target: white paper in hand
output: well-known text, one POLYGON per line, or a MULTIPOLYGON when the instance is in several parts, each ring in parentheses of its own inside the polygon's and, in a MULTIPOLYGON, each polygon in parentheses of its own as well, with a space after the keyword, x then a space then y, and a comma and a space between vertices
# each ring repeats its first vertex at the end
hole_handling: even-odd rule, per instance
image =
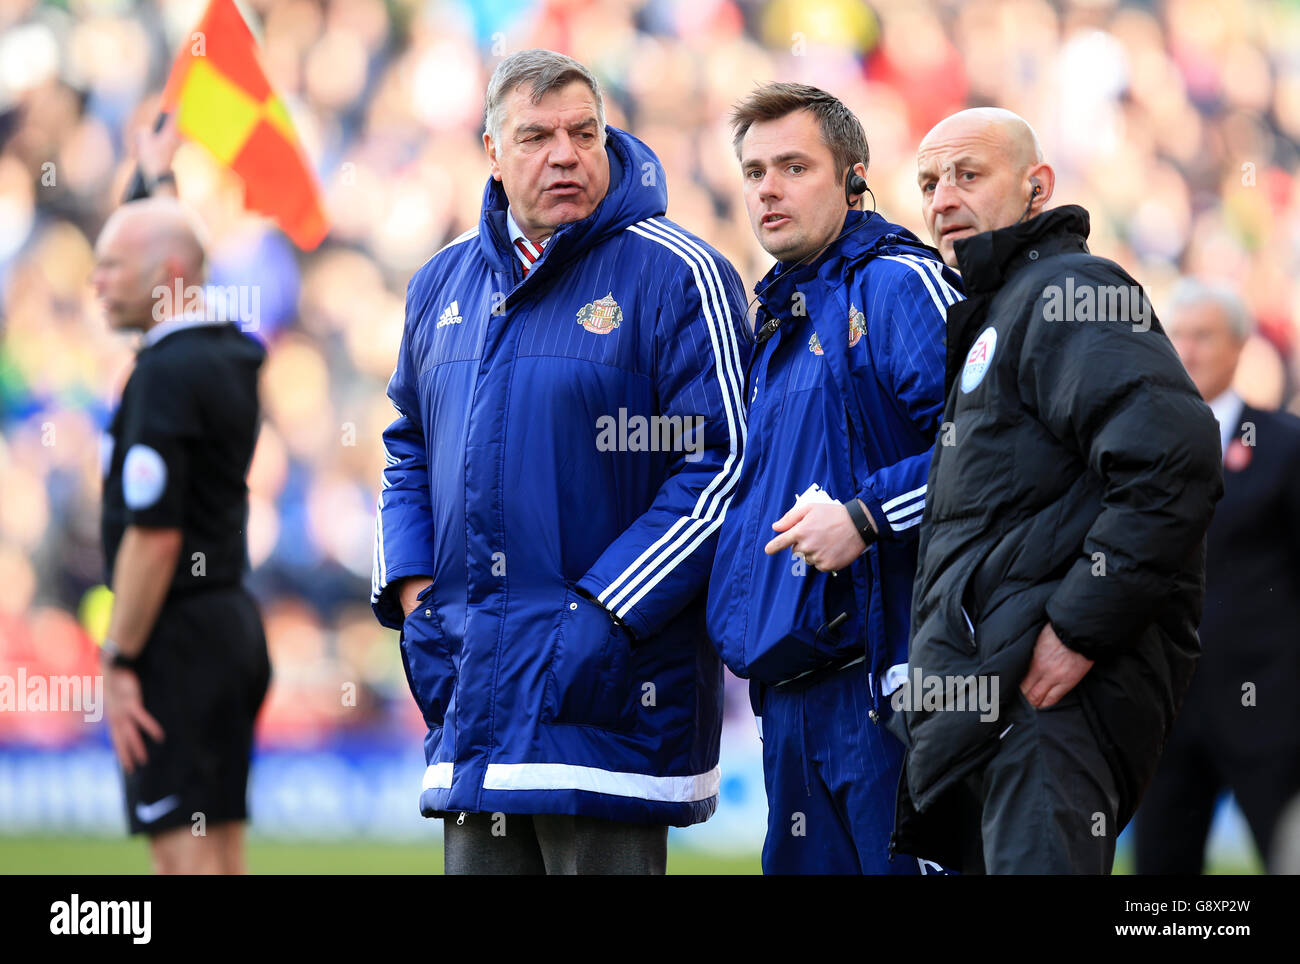
POLYGON ((833 504, 838 505, 843 504, 838 500, 834 499, 816 483, 812 483, 802 494, 797 495, 793 508, 797 508, 809 504, 833 504))
MULTIPOLYGON (((832 498, 818 483, 813 483, 801 494, 797 494, 793 509, 806 505, 826 504, 843 505, 840 501, 832 498)), ((795 552, 792 548, 792 557, 800 561, 804 561, 801 553, 795 552)))

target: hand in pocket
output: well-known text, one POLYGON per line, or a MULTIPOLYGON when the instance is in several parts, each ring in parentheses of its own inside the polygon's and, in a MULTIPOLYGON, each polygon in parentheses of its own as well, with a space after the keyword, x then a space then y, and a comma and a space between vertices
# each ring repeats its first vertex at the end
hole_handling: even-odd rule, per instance
POLYGON ((422 593, 418 604, 404 621, 400 645, 402 660, 411 692, 424 717, 427 726, 431 728, 442 726, 455 686, 455 668, 436 613, 428 593, 432 585, 422 593))

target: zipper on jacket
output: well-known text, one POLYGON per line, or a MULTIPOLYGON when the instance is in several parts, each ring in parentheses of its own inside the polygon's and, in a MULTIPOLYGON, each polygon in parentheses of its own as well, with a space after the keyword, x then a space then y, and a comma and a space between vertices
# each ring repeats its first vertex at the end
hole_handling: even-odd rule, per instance
MULTIPOLYGON (((895 855, 899 837, 899 816, 900 808, 899 801, 902 794, 910 792, 905 785, 906 771, 906 750, 904 761, 900 768, 899 774, 896 784, 894 802, 894 815, 893 826, 890 832, 888 848, 888 861, 892 863, 895 855)), ((906 720, 904 716, 903 723, 906 732, 906 720)))
POLYGON ((964 606, 965 605, 959 602, 959 609, 966 625, 968 642, 973 652, 977 653, 978 649, 976 642, 975 629, 974 624, 964 606))
MULTIPOLYGON (((875 675, 874 671, 869 671, 868 675, 869 693, 872 702, 872 706, 868 713, 869 718, 874 726, 879 726, 880 717, 879 710, 879 692, 882 684, 879 678, 875 675)), ((874 660, 874 653, 868 653, 868 659, 874 660)))
POLYGON ((906 769, 900 767, 899 777, 896 785, 894 803, 894 825, 891 829, 888 844, 888 862, 893 863, 898 841, 898 817, 899 805, 898 800, 901 793, 908 792, 903 784, 906 769))
POLYGON ((459 814, 457 821, 457 826, 463 826, 464 822, 468 812, 462 811, 459 814))
MULTIPOLYGON (((847 401, 841 397, 845 432, 848 443, 848 467, 855 493, 861 490, 862 486, 854 466, 853 459, 857 436, 854 430, 847 401)), ((873 725, 878 726, 880 721, 878 688, 879 682, 872 671, 867 674, 872 705, 868 712, 868 716, 873 725)), ((866 646, 868 658, 874 661, 875 654, 866 646)), ((871 590, 875 591, 877 581, 873 575, 871 590)), ((865 443, 862 448, 864 460, 866 459, 865 443)), ((866 564, 870 574, 870 562, 866 560, 866 564)), ((870 552, 869 546, 863 557, 870 552)), ((864 625, 864 636, 867 631, 864 625)), ((868 600, 868 611, 870 605, 868 600)))

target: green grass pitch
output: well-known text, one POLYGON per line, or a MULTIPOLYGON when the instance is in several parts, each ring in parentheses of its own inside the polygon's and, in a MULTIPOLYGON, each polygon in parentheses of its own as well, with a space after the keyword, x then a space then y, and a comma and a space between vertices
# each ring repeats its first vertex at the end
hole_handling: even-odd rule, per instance
MULTIPOLYGON (((248 841, 249 872, 267 875, 298 874, 441 874, 442 852, 437 842, 402 844, 358 840, 335 842, 269 840, 254 836, 248 841)), ((35 836, 0 836, 0 874, 51 874, 84 875, 146 874, 151 871, 144 839, 35 836)), ((760 873, 759 854, 733 855, 708 854, 669 844, 668 873, 683 875, 747 875, 760 873)), ((1211 874, 1246 875, 1262 873, 1262 866, 1255 860, 1247 862, 1215 862, 1208 868, 1211 874)), ((1115 874, 1131 873, 1130 855, 1122 854, 1115 867, 1115 874)))
MULTIPOLYGON (((362 841, 330 842, 290 842, 251 837, 248 844, 249 871, 255 874, 441 874, 443 856, 438 842, 407 844, 362 841)), ((144 839, 39 836, 23 837, 0 836, 0 874, 60 874, 77 875, 148 874, 151 868, 144 839)), ((721 857, 669 845, 668 873, 673 874, 759 874, 759 854, 721 857)))

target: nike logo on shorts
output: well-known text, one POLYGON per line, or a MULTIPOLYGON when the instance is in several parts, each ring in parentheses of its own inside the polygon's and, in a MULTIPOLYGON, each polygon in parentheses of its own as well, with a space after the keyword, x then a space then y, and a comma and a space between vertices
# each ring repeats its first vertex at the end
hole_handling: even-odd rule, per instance
POLYGON ((137 803, 135 810, 138 820, 143 823, 152 823, 168 813, 180 804, 180 795, 172 794, 151 804, 137 803))

